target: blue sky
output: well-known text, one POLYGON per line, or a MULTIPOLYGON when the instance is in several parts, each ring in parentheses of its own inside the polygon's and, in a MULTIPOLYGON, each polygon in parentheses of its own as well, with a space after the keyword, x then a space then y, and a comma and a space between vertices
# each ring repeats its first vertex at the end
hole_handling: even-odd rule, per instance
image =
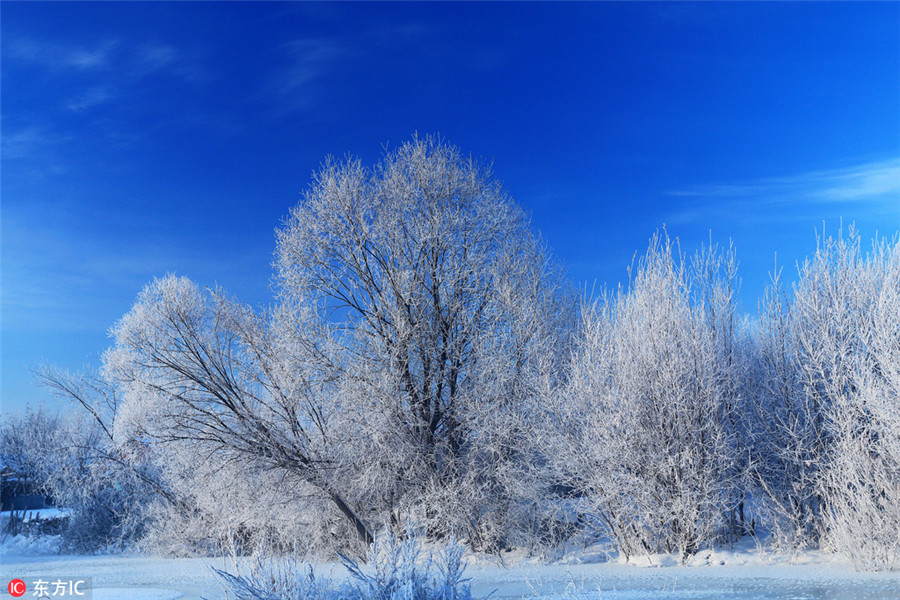
POLYGON ((465 152, 493 160, 496 175, 521 205, 576 282, 597 287, 623 282, 631 259, 663 223, 689 252, 708 239, 735 241, 740 259, 744 309, 753 315, 776 256, 787 272, 815 247, 815 230, 855 222, 864 236, 900 231, 900 3, 444 3, 356 4, 260 3, 4 3, 0 9, 2 168, 2 411, 49 398, 32 380, 27 368, 46 362, 73 369, 98 364, 111 325, 128 310, 141 287, 153 277, 176 271, 204 285, 220 285, 250 304, 268 303, 275 228, 309 183, 309 176, 327 154, 353 154, 372 164, 386 144, 396 146, 417 133, 438 133, 465 152))

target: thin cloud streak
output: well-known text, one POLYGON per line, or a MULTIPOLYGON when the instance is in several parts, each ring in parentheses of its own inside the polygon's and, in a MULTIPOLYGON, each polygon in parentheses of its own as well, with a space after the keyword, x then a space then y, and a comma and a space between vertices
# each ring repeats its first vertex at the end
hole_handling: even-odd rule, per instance
POLYGON ((330 66, 346 55, 346 51, 338 41, 325 39, 306 39, 292 41, 285 47, 293 63, 281 74, 283 89, 287 92, 291 92, 308 85, 328 71, 330 66))
POLYGON ((83 93, 67 102, 65 106, 67 110, 78 113, 97 107, 109 101, 113 100, 116 96, 109 87, 102 86, 89 89, 83 93))
MULTIPOLYGON (((774 196, 790 194, 793 201, 799 197, 805 197, 812 201, 827 201, 842 202, 869 199, 891 193, 900 193, 900 158, 890 160, 861 164, 846 168, 810 172, 787 177, 767 178, 745 183, 705 185, 668 193, 673 196, 709 198, 732 198, 758 196, 774 196)), ((778 202, 777 198, 772 197, 772 202, 778 202)))
POLYGON ((84 70, 97 70, 109 67, 118 44, 117 40, 109 40, 95 47, 72 46, 30 39, 18 39, 10 43, 7 57, 36 64, 52 70, 60 70, 68 68, 74 68, 84 70))
MULTIPOLYGON (((362 62, 376 47, 380 51, 392 48, 410 47, 426 38, 431 30, 426 24, 416 22, 398 24, 384 24, 372 25, 355 32, 338 35, 297 38, 281 45, 281 51, 286 64, 274 74, 267 89, 280 105, 275 115, 280 117, 299 111, 308 110, 323 102, 326 94, 322 90, 322 84, 339 75, 341 66, 353 62, 362 62)), ((483 61, 472 61, 480 65, 483 61)))
POLYGON ((200 83, 208 78, 206 71, 191 58, 196 52, 188 54, 169 44, 153 42, 138 44, 126 44, 116 40, 109 40, 93 47, 56 43, 26 38, 11 40, 5 59, 35 68, 56 72, 82 71, 92 82, 74 84, 74 90, 62 91, 63 96, 60 106, 68 111, 78 113, 87 111, 134 93, 134 87, 150 77, 158 75, 167 75, 191 83, 200 83))
POLYGON ((813 171, 785 177, 767 178, 741 183, 702 185, 682 190, 669 192, 668 195, 692 200, 682 211, 670 216, 670 221, 676 223, 688 223, 697 221, 711 214, 738 213, 756 221, 802 218, 811 211, 831 211, 842 208, 855 211, 864 210, 891 215, 900 216, 900 158, 864 163, 837 169, 813 171))
POLYGON ((6 127, 2 137, 2 157, 6 160, 18 159, 30 157, 34 155, 35 151, 48 142, 48 135, 45 127, 39 127, 35 126, 11 132, 9 131, 9 127, 6 127))
POLYGON ((821 191, 820 197, 825 200, 832 201, 843 201, 864 200, 874 197, 895 194, 894 200, 900 203, 900 158, 892 161, 871 164, 843 170, 835 175, 832 186, 821 191))
POLYGON ((171 45, 153 42, 141 44, 125 44, 119 40, 111 39, 92 47, 88 47, 36 40, 32 38, 18 38, 11 41, 5 58, 54 71, 66 70, 72 68, 85 71, 120 71, 123 76, 130 78, 139 78, 149 74, 168 70, 174 74, 192 79, 195 68, 187 68, 185 64, 186 55, 171 45))
POLYGON ((338 39, 318 38, 296 39, 283 45, 282 51, 287 63, 284 67, 275 71, 269 79, 268 85, 256 95, 258 100, 267 102, 273 97, 277 105, 273 116, 280 118, 295 112, 309 109, 322 99, 321 84, 329 74, 335 71, 338 64, 348 56, 348 47, 338 39))

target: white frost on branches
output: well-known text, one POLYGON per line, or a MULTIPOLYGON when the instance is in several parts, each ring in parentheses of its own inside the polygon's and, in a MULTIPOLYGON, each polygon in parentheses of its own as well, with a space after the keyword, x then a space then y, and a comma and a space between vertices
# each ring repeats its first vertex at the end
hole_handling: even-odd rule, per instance
MULTIPOLYGON (((327 159, 277 232, 273 306, 255 309, 173 274, 150 282, 111 332, 114 339, 98 376, 77 376, 47 368, 39 377, 59 394, 80 403, 92 423, 71 458, 77 469, 58 468, 33 437, 10 435, 4 447, 58 495, 84 472, 79 501, 83 513, 109 516, 82 529, 87 535, 129 538, 179 553, 203 552, 216 545, 249 552, 260 549, 329 551, 350 549, 360 554, 382 531, 444 540, 456 535, 477 551, 521 546, 543 553, 572 538, 605 539, 624 556, 677 551, 684 560, 703 548, 769 529, 776 546, 829 548, 844 553, 861 568, 894 568, 900 551, 900 242, 881 239, 864 255, 857 234, 821 241, 789 291, 776 271, 756 322, 741 317, 736 298, 739 282, 734 248, 710 245, 688 258, 663 230, 636 264, 627 287, 578 304, 527 217, 493 177, 489 167, 436 138, 413 138, 368 168, 355 158, 327 159)), ((57 441, 54 423, 41 421, 41 435, 57 441)))

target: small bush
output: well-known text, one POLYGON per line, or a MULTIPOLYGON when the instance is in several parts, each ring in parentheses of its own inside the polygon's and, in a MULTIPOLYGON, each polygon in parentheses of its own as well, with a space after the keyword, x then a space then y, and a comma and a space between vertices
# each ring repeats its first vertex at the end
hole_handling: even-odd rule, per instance
POLYGON ((471 600, 470 587, 462 576, 466 565, 463 559, 463 546, 453 541, 435 556, 430 554, 421 560, 422 550, 418 540, 411 536, 401 540, 395 537, 386 537, 373 544, 368 556, 371 569, 365 569, 355 560, 342 555, 341 560, 351 576, 349 580, 337 585, 325 578, 316 576, 310 565, 298 563, 295 559, 259 559, 250 575, 244 576, 215 570, 223 580, 227 598, 233 597, 237 600, 471 600))

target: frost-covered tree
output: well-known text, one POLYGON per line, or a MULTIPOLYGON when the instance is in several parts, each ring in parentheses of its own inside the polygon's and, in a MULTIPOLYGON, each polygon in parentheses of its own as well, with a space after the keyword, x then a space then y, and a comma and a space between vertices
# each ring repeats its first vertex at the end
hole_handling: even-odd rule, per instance
POLYGON ((861 253, 859 237, 851 227, 850 236, 820 240, 815 254, 801 265, 791 299, 779 292, 777 276, 763 313, 760 340, 762 367, 760 374, 757 474, 769 501, 775 527, 781 541, 794 547, 827 545, 850 556, 861 568, 889 567, 897 560, 900 543, 900 432, 897 415, 900 408, 898 378, 900 303, 900 249, 897 241, 877 240, 868 254, 861 253))
POLYGON ((433 137, 406 142, 371 170, 352 158, 342 162, 328 160, 278 233, 277 265, 281 299, 286 305, 313 307, 322 327, 327 324, 340 351, 346 430, 352 436, 349 475, 370 503, 385 507, 394 523, 403 523, 410 510, 434 531, 461 528, 475 544, 492 544, 497 523, 511 499, 511 484, 523 485, 524 473, 512 474, 524 461, 530 401, 557 375, 571 306, 565 303, 560 277, 522 212, 491 176, 489 168, 433 137))
POLYGON ((193 483, 224 481, 222 473, 239 473, 256 481, 280 480, 279 492, 319 508, 324 498, 365 544, 372 541, 376 529, 389 525, 400 531, 408 521, 424 526, 430 535, 463 534, 474 547, 487 548, 532 536, 541 526, 534 523, 536 500, 541 492, 536 450, 526 442, 533 436, 537 403, 556 383, 566 350, 567 331, 573 312, 560 277, 522 211, 505 194, 486 167, 436 139, 412 139, 369 170, 354 159, 325 162, 303 199, 277 233, 277 303, 269 310, 255 311, 215 291, 204 291, 187 279, 171 276, 152 281, 140 294, 133 308, 111 330, 116 343, 104 357, 103 375, 118 393, 115 423, 107 432, 118 447, 136 446, 160 469, 161 479, 191 510, 178 512, 178 518, 220 524, 257 522, 202 511, 211 493, 189 491, 193 483))
MULTIPOLYGON (((42 407, 35 409, 29 408, 22 414, 5 415, 0 425, 0 462, 6 475, 14 480, 17 493, 48 493, 45 484, 50 475, 59 465, 50 463, 51 453, 58 450, 62 445, 61 439, 64 438, 63 425, 59 416, 50 414, 42 407)), ((58 461, 64 463, 65 459, 58 461)))
POLYGON ((118 386, 123 396, 114 433, 117 440, 147 440, 182 448, 186 442, 198 458, 216 465, 237 462, 250 472, 255 469, 274 470, 287 477, 298 495, 310 487, 327 497, 352 525, 364 543, 374 539, 369 527, 334 484, 331 475, 335 467, 331 445, 344 443, 331 435, 329 391, 333 376, 322 372, 328 337, 311 333, 302 314, 279 309, 262 316, 216 292, 204 292, 187 279, 169 276, 152 281, 140 294, 134 308, 111 330, 117 344, 104 356, 105 373, 118 386))
POLYGON ((246 553, 265 548, 272 551, 329 552, 335 548, 335 532, 344 540, 352 536, 352 528, 346 526, 328 496, 309 485, 305 486, 267 462, 219 451, 214 445, 186 435, 178 440, 176 430, 161 432, 171 425, 171 416, 154 403, 159 397, 137 393, 141 386, 115 378, 125 375, 114 362, 121 358, 122 348, 115 348, 105 356, 105 369, 100 373, 73 374, 49 368, 41 371, 40 378, 63 399, 76 402, 86 410, 77 421, 59 418, 67 435, 58 444, 38 443, 35 454, 52 477, 44 477, 47 487, 72 514, 64 539, 69 546, 86 548, 126 542, 148 551, 170 555, 201 555, 213 552, 246 553))
POLYGON ((753 374, 752 367, 754 350, 746 316, 740 314, 737 296, 740 286, 736 248, 731 241, 725 249, 720 247, 710 238, 709 244, 702 247, 692 258, 690 265, 692 300, 695 311, 699 313, 709 333, 715 357, 715 383, 722 405, 723 427, 731 443, 732 459, 731 470, 726 477, 733 497, 728 503, 732 508, 727 518, 726 537, 736 538, 754 532, 753 518, 747 506, 751 444, 753 421, 749 414, 753 374))
POLYGON ((603 299, 585 311, 577 349, 573 355, 569 380, 552 411, 559 432, 548 450, 562 483, 573 489, 589 517, 602 534, 610 537, 622 555, 678 551, 684 559, 698 550, 701 544, 722 539, 737 526, 733 517, 741 501, 738 427, 735 420, 741 398, 737 330, 733 293, 736 277, 733 253, 724 257, 709 249, 698 255, 691 265, 676 254, 677 247, 665 234, 653 236, 647 255, 639 262, 628 289, 603 299))
POLYGON ((795 325, 790 305, 783 286, 781 272, 776 270, 761 305, 760 324, 756 338, 757 348, 755 370, 758 376, 753 379, 754 417, 752 442, 753 472, 758 481, 767 513, 775 544, 788 548, 800 548, 818 545, 821 532, 822 500, 818 483, 827 457, 823 414, 813 398, 805 397, 801 381, 795 325))

